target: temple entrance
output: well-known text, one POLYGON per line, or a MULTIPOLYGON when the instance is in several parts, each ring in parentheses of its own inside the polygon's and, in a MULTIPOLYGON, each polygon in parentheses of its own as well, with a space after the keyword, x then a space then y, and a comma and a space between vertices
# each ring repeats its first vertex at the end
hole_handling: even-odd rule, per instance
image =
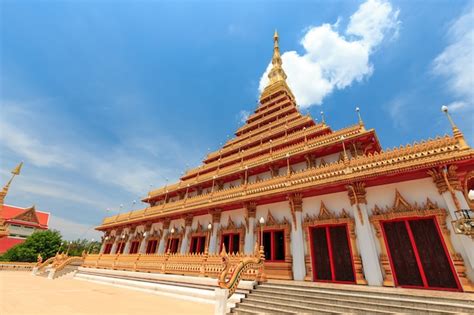
POLYGON ((448 255, 447 250, 434 217, 426 218, 400 218, 388 221, 382 221, 382 228, 392 271, 394 275, 395 285, 405 287, 451 290, 460 290, 460 286, 455 273, 454 267, 448 255))
POLYGON ((355 276, 351 248, 349 242, 347 224, 332 225, 318 226, 310 228, 312 266, 313 272, 313 281, 333 282, 344 283, 355 283, 355 276))

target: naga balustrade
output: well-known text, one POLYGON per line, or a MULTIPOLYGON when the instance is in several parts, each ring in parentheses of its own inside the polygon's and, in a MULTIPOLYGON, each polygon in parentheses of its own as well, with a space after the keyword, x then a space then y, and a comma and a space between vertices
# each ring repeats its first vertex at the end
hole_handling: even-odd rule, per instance
MULTIPOLYGON (((227 254, 228 263, 230 267, 224 266, 222 256, 219 254, 198 253, 182 254, 175 254, 168 253, 164 254, 118 254, 114 255, 106 254, 90 254, 85 257, 82 267, 89 268, 93 268, 157 273, 196 276, 202 276, 216 278, 227 268, 227 273, 232 274, 236 266, 243 260, 254 257, 254 255, 246 255, 238 253, 227 254)), ((250 280, 254 280, 259 274, 263 272, 263 264, 261 270, 251 269, 247 269, 241 275, 243 279, 250 280)))

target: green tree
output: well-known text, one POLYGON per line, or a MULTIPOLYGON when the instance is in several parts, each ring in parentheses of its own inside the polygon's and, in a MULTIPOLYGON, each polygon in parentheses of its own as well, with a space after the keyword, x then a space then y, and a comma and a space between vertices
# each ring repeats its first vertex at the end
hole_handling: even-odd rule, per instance
POLYGON ((44 261, 45 260, 55 255, 60 248, 62 240, 61 234, 57 231, 46 230, 48 231, 39 231, 32 234, 22 243, 11 248, 0 257, 0 260, 7 261, 32 262, 38 261, 37 260, 38 253, 42 255, 44 261))
POLYGON ((78 240, 70 241, 63 241, 61 245, 60 251, 64 252, 68 252, 69 257, 70 256, 81 256, 84 250, 87 253, 98 253, 100 249, 100 242, 94 241, 90 241, 86 239, 76 239, 78 240))

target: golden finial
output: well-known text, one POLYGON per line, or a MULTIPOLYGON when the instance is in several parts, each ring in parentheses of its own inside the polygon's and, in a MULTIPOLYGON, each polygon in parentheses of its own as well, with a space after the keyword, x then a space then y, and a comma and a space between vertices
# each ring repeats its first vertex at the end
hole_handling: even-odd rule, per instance
POLYGON ((321 116, 321 123, 324 124, 325 124, 325 119, 324 112, 322 111, 320 112, 321 116))
POLYGON ((3 188, 1 192, 0 193, 0 204, 3 205, 4 201, 5 198, 8 193, 9 188, 11 183, 12 183, 14 177, 20 174, 22 166, 23 166, 23 162, 20 162, 11 172, 12 176, 5 186, 3 188))
POLYGON ((446 115, 451 125, 453 133, 454 138, 457 139, 461 149, 465 149, 469 148, 469 147, 466 142, 462 133, 459 129, 455 124, 450 114, 449 115, 448 107, 445 105, 444 104, 441 108, 441 109, 446 115))
POLYGON ((357 106, 356 109, 355 109, 357 113, 358 117, 358 122, 360 126, 361 127, 363 128, 361 129, 365 129, 365 126, 363 121, 361 117, 360 110, 359 106, 358 108, 357 106))
POLYGON ((279 81, 285 81, 287 77, 282 67, 282 62, 280 53, 279 48, 279 36, 277 31, 275 29, 274 38, 274 50, 272 60, 272 68, 268 75, 270 81, 269 85, 279 81))

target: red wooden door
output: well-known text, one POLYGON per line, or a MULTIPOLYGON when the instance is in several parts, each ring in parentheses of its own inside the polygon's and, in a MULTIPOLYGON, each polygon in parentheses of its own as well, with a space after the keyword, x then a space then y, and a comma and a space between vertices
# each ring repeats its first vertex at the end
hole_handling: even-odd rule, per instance
POLYGON ((440 232, 434 217, 428 218, 405 218, 382 222, 383 232, 396 285, 400 286, 409 287, 451 290, 461 290, 457 276, 456 278, 454 267, 448 255, 446 247, 441 237, 440 232))
POLYGON ((353 261, 348 236, 347 224, 342 225, 331 225, 314 227, 310 229, 311 241, 311 251, 313 267, 313 281, 335 282, 346 283, 355 283, 355 279, 353 261))

